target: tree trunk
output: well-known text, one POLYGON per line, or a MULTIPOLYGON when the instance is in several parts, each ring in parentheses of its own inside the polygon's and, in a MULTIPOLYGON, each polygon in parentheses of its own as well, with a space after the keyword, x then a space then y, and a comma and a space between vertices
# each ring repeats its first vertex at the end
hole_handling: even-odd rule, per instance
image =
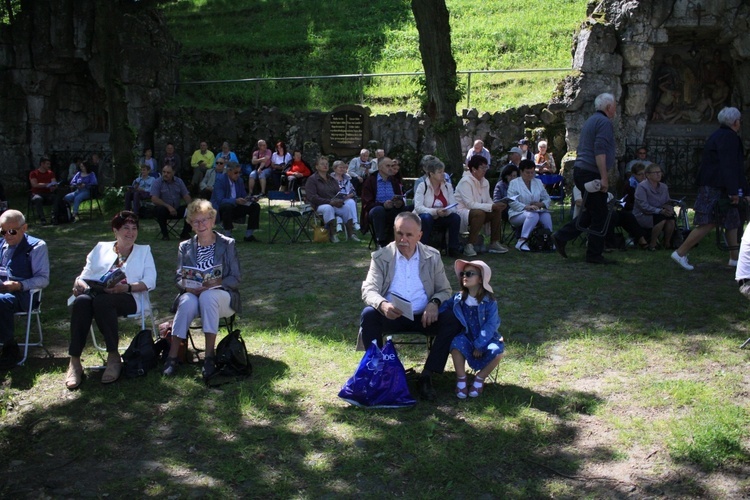
POLYGON ((112 186, 127 185, 132 181, 135 164, 134 149, 136 144, 137 136, 128 118, 128 105, 125 86, 122 82, 120 72, 122 67, 124 50, 121 46, 117 31, 111 28, 122 25, 120 17, 123 13, 121 9, 113 7, 111 0, 95 0, 95 31, 93 43, 95 53, 98 53, 98 62, 101 66, 101 78, 100 85, 104 88, 109 122, 110 144, 112 151, 112 186))
POLYGON ((430 117, 437 148, 436 155, 445 162, 447 171, 459 172, 463 163, 459 132, 460 120, 456 113, 456 108, 461 96, 457 85, 456 62, 452 55, 449 17, 449 13, 444 0, 412 0, 412 9, 419 34, 419 44, 425 75, 427 98, 424 111, 430 117))

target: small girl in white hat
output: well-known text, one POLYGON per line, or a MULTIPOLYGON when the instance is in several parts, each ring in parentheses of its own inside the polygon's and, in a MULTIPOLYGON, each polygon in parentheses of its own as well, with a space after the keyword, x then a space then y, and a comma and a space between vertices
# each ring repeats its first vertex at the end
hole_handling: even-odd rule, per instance
POLYGON ((498 333, 500 322, 497 304, 490 284, 491 270, 487 264, 480 260, 471 261, 457 260, 454 267, 461 289, 453 298, 453 312, 465 329, 453 339, 450 350, 457 376, 456 394, 458 398, 477 397, 483 392, 485 378, 495 369, 504 353, 504 340, 498 333), (473 370, 479 370, 471 386, 467 385, 465 365, 466 361, 473 370))

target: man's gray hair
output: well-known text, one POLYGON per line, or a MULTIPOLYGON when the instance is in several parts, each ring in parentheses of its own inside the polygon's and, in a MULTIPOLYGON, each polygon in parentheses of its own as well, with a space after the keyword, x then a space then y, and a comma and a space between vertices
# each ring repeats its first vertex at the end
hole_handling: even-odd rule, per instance
POLYGON ((7 222, 14 222, 20 226, 24 225, 26 222, 25 217, 22 212, 13 209, 9 209, 4 212, 0 216, 0 224, 3 224, 7 222))
POLYGON ((225 169, 228 171, 232 171, 241 167, 239 163, 235 161, 229 161, 226 165, 225 169))
POLYGON ((434 173, 442 169, 446 169, 444 163, 438 158, 432 155, 426 155, 422 157, 420 162, 420 166, 425 173, 434 173))
POLYGON ((616 101, 613 95, 609 93, 602 93, 595 98, 594 104, 597 111, 603 111, 610 105, 616 104, 616 101))
POLYGON ((718 114, 718 119, 719 123, 728 127, 733 125, 736 121, 741 119, 741 112, 737 108, 733 107, 724 107, 718 114))
POLYGON ((400 220, 404 219, 408 219, 415 222, 418 226, 421 231, 422 224, 421 219, 418 215, 413 212, 409 211, 399 212, 394 221, 394 226, 400 220))

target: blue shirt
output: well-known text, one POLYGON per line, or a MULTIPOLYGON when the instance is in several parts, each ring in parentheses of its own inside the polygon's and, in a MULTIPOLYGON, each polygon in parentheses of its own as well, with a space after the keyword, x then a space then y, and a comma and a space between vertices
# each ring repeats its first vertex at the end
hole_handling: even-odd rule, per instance
POLYGON ((385 203, 385 202, 393 199, 395 195, 392 184, 389 179, 383 179, 381 175, 377 175, 376 185, 377 187, 376 199, 375 201, 379 203, 385 203))
POLYGON ((599 170, 596 163, 596 156, 604 154, 606 157, 606 167, 608 170, 613 168, 615 164, 615 144, 614 131, 612 122, 603 111, 598 111, 587 119, 581 131, 579 142, 576 152, 577 156, 574 166, 576 168, 599 173, 599 170))

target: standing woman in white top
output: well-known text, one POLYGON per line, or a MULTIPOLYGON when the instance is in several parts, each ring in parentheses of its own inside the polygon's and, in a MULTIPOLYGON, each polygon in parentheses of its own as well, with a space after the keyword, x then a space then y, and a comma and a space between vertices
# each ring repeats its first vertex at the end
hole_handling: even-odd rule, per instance
POLYGON ((509 185, 507 195, 511 200, 509 208, 509 221, 513 227, 522 226, 521 235, 516 245, 516 249, 523 251, 530 251, 527 240, 532 231, 539 222, 547 229, 552 230, 552 222, 551 215, 547 210, 551 200, 541 181, 536 178, 535 163, 529 160, 521 160, 520 165, 521 176, 511 181, 509 185))

